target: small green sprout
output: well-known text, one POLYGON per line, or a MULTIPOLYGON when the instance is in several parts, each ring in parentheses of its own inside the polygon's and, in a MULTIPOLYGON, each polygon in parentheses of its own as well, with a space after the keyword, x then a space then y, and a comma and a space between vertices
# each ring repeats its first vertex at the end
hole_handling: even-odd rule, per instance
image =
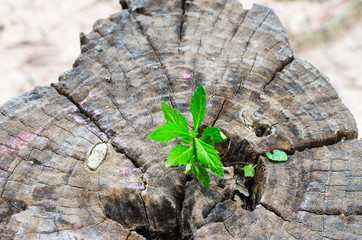
POLYGON ((284 162, 282 161, 287 161, 288 158, 286 153, 282 151, 278 150, 273 150, 273 154, 269 153, 271 152, 266 153, 266 155, 270 160, 275 161, 284 162))
POLYGON ((244 176, 247 177, 253 177, 255 174, 255 168, 257 165, 247 164, 249 165, 244 166, 244 176))
POLYGON ((227 138, 220 130, 218 127, 207 127, 203 132, 201 138, 197 138, 198 134, 198 130, 205 117, 206 111, 206 93, 203 86, 199 86, 194 93, 194 97, 191 99, 190 108, 193 118, 194 128, 190 133, 186 118, 178 111, 164 102, 161 102, 162 111, 167 122, 147 137, 158 142, 166 142, 178 137, 186 145, 180 144, 172 148, 167 159, 166 166, 186 165, 185 173, 195 174, 196 178, 206 187, 209 188, 210 178, 207 168, 208 168, 214 173, 222 177, 224 176, 223 166, 218 152, 214 147, 214 143, 219 143, 226 140, 227 138))

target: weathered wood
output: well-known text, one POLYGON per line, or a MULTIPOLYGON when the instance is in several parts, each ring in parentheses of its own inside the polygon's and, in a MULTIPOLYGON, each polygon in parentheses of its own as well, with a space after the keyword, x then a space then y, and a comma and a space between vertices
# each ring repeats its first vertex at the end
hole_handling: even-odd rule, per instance
POLYGON ((362 144, 360 140, 349 140, 357 137, 356 125, 352 115, 340 100, 327 78, 310 64, 294 57, 285 31, 272 9, 257 5, 245 11, 237 0, 149 1, 127 1, 128 9, 96 22, 91 33, 81 35, 82 53, 75 62, 73 69, 62 74, 59 82, 51 87, 42 87, 13 99, 0 108, 0 238, 5 239, 61 239, 65 238, 104 239, 233 239, 293 238, 300 239, 357 239, 361 230, 361 163, 362 144), (174 143, 153 143, 146 136, 164 123, 159 101, 168 102, 185 114, 191 124, 188 104, 192 93, 200 83, 204 86, 208 95, 207 115, 203 127, 217 125, 231 139, 231 147, 227 152, 227 144, 218 147, 222 155, 227 154, 224 160, 226 176, 222 178, 213 175, 210 189, 206 189, 197 182, 183 174, 183 167, 168 168, 164 166, 168 151, 174 143), (286 150, 291 156, 286 164, 272 164, 263 157, 265 153, 274 149, 286 150), (254 182, 243 178, 239 161, 260 162, 254 182), (257 204, 255 211, 248 211, 243 208, 257 204), (250 186, 250 198, 245 191, 245 182, 250 186), (183 73, 191 73, 192 79, 182 78, 183 73))
POLYGON ((359 239, 361 235, 362 207, 361 192, 362 188, 361 181, 361 170, 362 140, 341 141, 343 142, 326 147, 326 146, 295 153, 285 164, 273 163, 261 157, 258 163, 265 171, 265 175, 261 176, 264 189, 260 203, 252 213, 242 209, 234 202, 229 199, 222 202, 213 202, 205 197, 198 197, 195 201, 202 201, 206 199, 213 203, 213 208, 204 219, 204 224, 194 232, 194 239, 260 239, 264 237, 272 239, 359 239))

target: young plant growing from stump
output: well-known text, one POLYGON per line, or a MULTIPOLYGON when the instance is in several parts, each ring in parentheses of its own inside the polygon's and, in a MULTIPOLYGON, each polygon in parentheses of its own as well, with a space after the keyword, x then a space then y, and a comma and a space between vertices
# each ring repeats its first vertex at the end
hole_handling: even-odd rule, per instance
POLYGON ((193 118, 193 122, 194 128, 190 133, 186 118, 178 111, 171 106, 162 101, 161 103, 162 111, 167 122, 161 127, 157 129, 150 135, 148 137, 153 140, 161 142, 166 142, 178 137, 183 144, 177 145, 171 149, 165 166, 177 166, 186 165, 185 173, 195 174, 196 178, 206 187, 209 188, 210 178, 209 174, 207 170, 209 168, 214 173, 222 177, 224 176, 223 166, 218 152, 214 147, 214 143, 219 143, 226 140, 227 138, 220 130, 218 127, 207 127, 203 132, 200 138, 197 138, 199 128, 205 117, 206 111, 206 93, 203 86, 199 86, 194 93, 194 97, 191 99, 190 108, 193 118))

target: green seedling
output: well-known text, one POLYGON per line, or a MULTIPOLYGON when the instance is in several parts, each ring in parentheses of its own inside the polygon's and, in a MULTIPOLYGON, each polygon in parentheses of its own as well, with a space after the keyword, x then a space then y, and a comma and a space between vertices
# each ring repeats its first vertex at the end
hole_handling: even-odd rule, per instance
POLYGON ((266 153, 266 155, 269 159, 273 161, 277 161, 282 162, 287 161, 288 158, 286 153, 282 151, 278 150, 273 150, 273 154, 269 153, 271 152, 266 153))
POLYGON ((206 93, 203 86, 199 86, 194 93, 194 97, 191 99, 190 108, 193 118, 193 129, 190 133, 186 118, 178 111, 171 106, 164 102, 161 102, 162 111, 166 121, 164 125, 154 131, 154 132, 147 137, 158 142, 166 142, 178 137, 183 144, 177 145, 171 149, 165 166, 177 166, 186 165, 185 173, 195 174, 196 178, 206 187, 209 188, 210 178, 207 168, 208 169, 222 177, 224 176, 223 166, 218 152, 214 147, 214 143, 219 143, 226 140, 227 138, 220 130, 218 127, 207 127, 203 132, 201 138, 197 138, 199 128, 205 117, 206 111, 206 93))
POLYGON ((247 177, 253 177, 255 174, 255 168, 257 165, 247 164, 249 165, 244 166, 244 176, 247 177))

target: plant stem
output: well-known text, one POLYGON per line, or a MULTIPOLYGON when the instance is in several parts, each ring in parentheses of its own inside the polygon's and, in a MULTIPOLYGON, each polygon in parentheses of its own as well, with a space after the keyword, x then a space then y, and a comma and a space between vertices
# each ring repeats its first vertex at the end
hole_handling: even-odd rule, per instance
POLYGON ((192 142, 193 152, 193 156, 191 160, 191 169, 190 173, 191 177, 193 173, 194 164, 196 160, 197 156, 196 157, 197 152, 196 154, 196 148, 195 137, 192 137, 192 142))

